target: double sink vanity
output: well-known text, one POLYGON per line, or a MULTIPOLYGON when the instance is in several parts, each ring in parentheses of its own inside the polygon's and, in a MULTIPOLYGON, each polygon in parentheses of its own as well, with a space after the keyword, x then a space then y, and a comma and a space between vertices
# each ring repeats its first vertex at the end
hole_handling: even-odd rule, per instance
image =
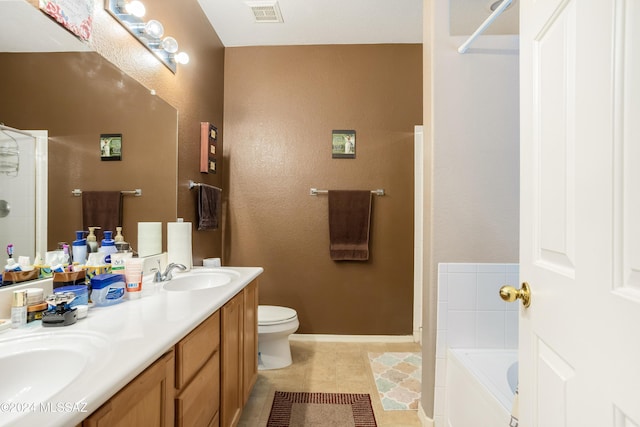
POLYGON ((38 322, 19 328, 0 333, 0 426, 44 425, 49 426, 120 426, 143 425, 178 426, 233 426, 237 424, 243 407, 257 378, 257 315, 258 297, 257 278, 264 270, 256 267, 226 267, 213 269, 197 268, 175 275, 171 281, 155 284, 145 278, 142 298, 107 307, 91 308, 87 317, 70 326, 44 329, 38 322))

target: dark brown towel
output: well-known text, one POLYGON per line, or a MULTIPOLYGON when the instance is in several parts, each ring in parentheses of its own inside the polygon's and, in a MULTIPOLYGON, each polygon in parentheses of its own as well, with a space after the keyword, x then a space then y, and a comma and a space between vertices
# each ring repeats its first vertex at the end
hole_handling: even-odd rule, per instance
POLYGON ((200 185, 198 188, 198 230, 214 230, 219 228, 219 220, 221 217, 221 190, 211 186, 200 185))
POLYGON ((83 230, 87 230, 91 226, 101 227, 102 232, 109 230, 115 233, 117 226, 122 226, 122 195, 120 191, 82 191, 83 230))
POLYGON ((369 237, 371 206, 371 192, 354 190, 336 191, 329 190, 328 194, 330 245, 330 255, 332 260, 338 261, 347 260, 366 261, 369 257, 369 237))

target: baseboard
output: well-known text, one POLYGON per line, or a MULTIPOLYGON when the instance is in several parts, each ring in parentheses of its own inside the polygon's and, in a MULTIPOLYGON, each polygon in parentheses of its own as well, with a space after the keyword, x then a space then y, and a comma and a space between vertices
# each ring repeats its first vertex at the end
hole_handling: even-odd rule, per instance
POLYGON ((419 402, 418 407, 418 412, 417 410, 419 421, 420 419, 421 425, 423 427, 434 427, 434 421, 428 417, 426 415, 422 406, 421 402, 419 402))
POLYGON ((315 342, 377 342, 400 343, 411 343, 416 342, 413 335, 344 335, 322 334, 292 334, 290 337, 291 340, 315 342))

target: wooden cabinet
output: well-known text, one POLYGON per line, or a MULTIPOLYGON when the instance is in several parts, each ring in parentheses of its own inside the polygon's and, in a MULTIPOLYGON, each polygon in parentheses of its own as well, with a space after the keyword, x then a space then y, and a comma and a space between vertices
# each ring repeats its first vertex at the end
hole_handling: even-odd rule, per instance
POLYGON ((243 353, 243 307, 244 301, 242 291, 233 298, 222 307, 221 332, 221 365, 222 369, 221 382, 221 425, 225 427, 236 426, 240 418, 243 401, 242 379, 243 369, 242 357, 243 353))
POLYGON ((244 290, 244 322, 243 351, 244 355, 243 378, 243 405, 247 403, 253 387, 257 381, 258 373, 258 321, 257 317, 258 303, 258 290, 257 281, 253 280, 244 290))
POLYGON ((238 424, 242 410, 257 379, 257 327, 258 289, 255 279, 220 309, 204 321, 159 359, 81 423, 83 427, 143 427, 147 426, 160 427, 180 426, 191 427, 232 427, 238 424))
POLYGON ((233 427, 237 425, 243 408, 257 379, 257 319, 258 293, 257 282, 253 281, 223 307, 221 311, 221 411, 220 426, 225 427, 233 427))
POLYGON ((176 416, 176 426, 183 426, 194 427, 201 426, 206 427, 212 425, 214 418, 218 415, 220 404, 220 313, 216 312, 212 315, 178 343, 175 348, 176 356, 176 388, 177 392, 175 412, 176 416))
POLYGON ((82 423, 82 427, 102 427, 159 426, 166 427, 174 425, 174 353, 172 349, 139 375, 82 423))

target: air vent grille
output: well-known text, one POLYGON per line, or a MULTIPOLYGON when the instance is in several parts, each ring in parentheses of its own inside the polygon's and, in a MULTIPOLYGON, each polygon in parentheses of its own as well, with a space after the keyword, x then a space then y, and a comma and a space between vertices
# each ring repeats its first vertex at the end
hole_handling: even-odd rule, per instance
POLYGON ((279 6, 277 1, 260 1, 252 2, 248 1, 246 3, 251 9, 255 18, 255 22, 260 23, 280 23, 284 22, 282 16, 279 6))

